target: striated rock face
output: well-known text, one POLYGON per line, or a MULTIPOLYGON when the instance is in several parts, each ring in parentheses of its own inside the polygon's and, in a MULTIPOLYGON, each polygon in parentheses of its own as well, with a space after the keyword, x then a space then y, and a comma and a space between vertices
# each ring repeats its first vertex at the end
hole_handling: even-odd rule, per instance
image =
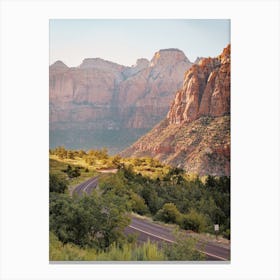
POLYGON ((175 123, 190 122, 202 116, 208 116, 217 117, 229 114, 230 110, 230 46, 228 46, 218 58, 204 58, 199 63, 194 65, 186 72, 184 80, 183 88, 177 92, 167 117, 170 123, 175 123))
POLYGON ((125 67, 116 63, 111 62, 100 58, 85 58, 82 63, 79 67, 81 69, 95 69, 102 70, 110 72, 118 72, 122 71, 125 67))
POLYGON ((122 152, 121 155, 133 157, 150 156, 154 157, 165 163, 185 169, 188 173, 196 173, 200 175, 210 174, 213 175, 230 175, 230 44, 223 51, 221 55, 215 58, 204 58, 197 65, 193 65, 185 74, 183 86, 176 94, 166 118, 133 145, 122 152))
POLYGON ((196 64, 200 64, 198 63, 203 59, 205 58, 203 57, 197 57, 195 61, 192 63, 196 64))
MULTIPOLYGON (((135 65, 127 67, 108 61, 98 58, 88 58, 83 60, 82 64, 78 67, 67 67, 63 62, 58 61, 49 67, 50 115, 50 122, 51 140, 56 137, 56 132, 59 131, 82 129, 88 130, 101 129, 114 131, 125 129, 150 129, 157 123, 162 120, 168 111, 171 102, 174 97, 174 92, 182 86, 183 76, 186 70, 190 68, 192 64, 187 58, 182 51, 175 49, 168 49, 157 51, 151 61, 144 58, 138 59, 135 65)), ((66 145, 63 140, 52 144, 50 145, 66 145)), ((102 145, 107 146, 105 141, 102 145)), ((73 146, 77 147, 76 142, 73 146)), ((127 145, 132 143, 123 143, 127 145)))
POLYGON ((126 79, 137 74, 141 71, 146 68, 148 68, 149 64, 149 60, 148 60, 144 58, 139 58, 141 59, 137 59, 136 64, 131 67, 127 67, 122 73, 126 79))
POLYGON ((151 128, 158 122, 164 118, 168 110, 173 97, 172 89, 179 89, 182 85, 182 76, 180 77, 192 64, 186 57, 182 51, 175 49, 169 49, 156 52, 150 63, 135 75, 130 76, 120 84, 117 102, 119 105, 119 109, 123 125, 128 128, 151 128))

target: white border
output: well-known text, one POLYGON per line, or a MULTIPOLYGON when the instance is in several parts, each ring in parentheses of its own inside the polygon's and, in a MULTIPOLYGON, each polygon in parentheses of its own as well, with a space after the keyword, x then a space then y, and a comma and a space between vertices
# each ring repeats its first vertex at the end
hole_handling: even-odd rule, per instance
POLYGON ((101 2, 89 1, 21 1, 1 1, 1 194, 1 253, 0 271, 1 279, 123 279, 229 279, 279 279, 279 174, 279 5, 278 1, 128 1, 105 1, 101 2), (232 38, 232 211, 232 260, 230 265, 134 265, 49 265, 48 260, 48 91, 48 18, 231 18, 232 38))

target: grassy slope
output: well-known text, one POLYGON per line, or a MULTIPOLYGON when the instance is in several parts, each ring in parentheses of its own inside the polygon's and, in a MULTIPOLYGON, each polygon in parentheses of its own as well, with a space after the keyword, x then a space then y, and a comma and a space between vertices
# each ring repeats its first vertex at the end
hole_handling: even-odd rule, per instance
POLYGON ((145 243, 140 246, 135 246, 132 244, 125 244, 120 248, 114 244, 105 252, 97 252, 96 250, 89 248, 79 248, 78 246, 69 243, 64 245, 61 243, 53 233, 50 233, 50 244, 49 259, 52 261, 159 261, 166 260, 164 253, 159 249, 157 245, 149 242, 145 243))
POLYGON ((54 174, 58 176, 67 180, 70 188, 77 185, 98 174, 95 169, 89 166, 86 166, 82 161, 76 160, 69 160, 71 159, 65 160, 59 160, 57 156, 51 155, 49 161, 49 170, 50 174, 54 174), (67 174, 62 171, 66 169, 68 164, 74 168, 78 166, 84 167, 79 171, 81 172, 81 176, 74 178, 69 179, 67 175, 67 174), (85 172, 85 168, 88 168, 89 172, 85 172))
MULTIPOLYGON (((68 164, 72 166, 72 167, 79 166, 84 168, 88 168, 89 172, 86 174, 85 169, 81 169, 81 176, 70 181, 70 186, 76 185, 98 174, 98 169, 107 168, 109 165, 110 159, 106 160, 96 160, 94 166, 87 164, 84 159, 76 157, 75 159, 59 159, 59 157, 55 155, 50 155, 49 158, 50 173, 55 174, 67 180, 67 175, 62 170, 66 169, 68 164)), ((156 180, 157 177, 161 178, 169 172, 170 168, 168 165, 164 165, 152 159, 148 158, 142 158, 138 159, 130 158, 123 158, 119 161, 126 166, 131 166, 134 172, 138 173, 156 180)))

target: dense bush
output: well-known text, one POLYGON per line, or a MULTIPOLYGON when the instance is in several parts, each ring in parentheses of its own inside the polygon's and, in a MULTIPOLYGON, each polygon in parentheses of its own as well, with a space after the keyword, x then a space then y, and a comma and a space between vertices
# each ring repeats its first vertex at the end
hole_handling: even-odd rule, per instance
POLYGON ((223 237, 224 237, 230 240, 230 229, 226 229, 223 233, 223 237))
MULTIPOLYGON (((156 219, 169 223, 175 223, 179 225, 183 228, 199 232, 207 232, 214 233, 213 225, 218 223, 221 229, 220 233, 225 236, 229 236, 227 233, 230 227, 230 177, 221 177, 207 176, 203 182, 198 176, 188 176, 184 175, 182 170, 177 168, 171 169, 163 179, 151 179, 140 174, 136 174, 131 167, 124 167, 114 177, 115 183, 111 181, 107 188, 111 190, 116 194, 124 194, 135 193, 144 200, 150 214, 156 219)), ((135 211, 140 214, 142 211, 135 211)))
POLYGON ((49 184, 50 192, 63 193, 64 193, 67 188, 67 184, 65 180, 60 178, 57 175, 51 174, 49 176, 49 184))
POLYGON ((204 215, 200 213, 199 213, 195 210, 192 209, 189 213, 182 216, 181 222, 182 228, 186 229, 187 230, 192 230, 196 232, 201 232, 205 231, 206 227, 206 219, 204 215))
POLYGON ((83 247, 86 246, 102 249, 109 247, 113 242, 120 242, 123 238, 123 229, 129 224, 129 220, 125 214, 125 202, 119 197, 113 197, 110 195, 105 195, 101 197, 94 194, 90 196, 85 196, 81 198, 77 197, 72 198, 66 195, 51 193, 50 196, 50 224, 50 230, 54 232, 62 243, 72 243, 83 247))
POLYGON ((130 196, 131 202, 131 210, 138 214, 143 215, 147 214, 149 211, 147 206, 143 198, 137 194, 133 192, 132 192, 130 196))
POLYGON ((158 194, 156 190, 152 185, 147 182, 143 187, 140 194, 143 198, 150 211, 154 216, 163 205, 164 203, 164 201, 158 194))
POLYGON ((69 178, 73 178, 78 177, 81 175, 80 169, 82 168, 77 166, 74 168, 73 169, 71 165, 67 165, 67 169, 63 170, 61 170, 67 174, 69 178))
MULTIPOLYGON (((225 176, 219 177, 211 176, 207 176, 203 179, 196 175, 187 175, 181 168, 173 168, 161 165, 158 161, 148 158, 122 159, 119 156, 109 157, 106 149, 98 150, 83 151, 67 150, 63 147, 59 147, 49 152, 61 158, 73 158, 79 157, 91 165, 110 167, 117 167, 119 170, 117 174, 109 176, 99 184, 99 188, 105 195, 110 193, 125 200, 126 211, 131 210, 139 214, 150 215, 165 222, 175 223, 186 229, 190 229, 196 231, 214 233, 214 224, 220 224, 220 234, 229 238, 230 226, 230 178, 225 176), (172 203, 178 211, 174 213, 163 205, 172 203)), ((71 168, 64 171, 72 178, 79 175, 80 170, 71 168)))
MULTIPOLYGON (((118 156, 109 157, 105 149, 100 151, 92 150, 88 152, 67 150, 63 147, 59 147, 49 153, 57 155, 61 159, 75 159, 79 157, 91 165, 100 165, 119 168, 118 174, 103 175, 99 181, 98 192, 94 191, 92 196, 78 197, 70 197, 64 194, 67 188, 67 182, 54 175, 50 175, 50 223, 51 239, 50 256, 51 260, 200 260, 204 258, 196 249, 196 241, 192 239, 186 239, 181 236, 175 244, 169 244, 159 248, 154 244, 149 243, 139 246, 135 246, 135 238, 123 236, 124 228, 130 223, 126 213, 132 211, 142 215, 152 216, 152 218, 167 223, 174 223, 186 230, 214 233, 213 225, 217 223, 220 225, 220 234, 230 240, 230 178, 209 176, 202 180, 198 175, 189 176, 181 169, 162 166, 159 162, 149 158, 133 159, 122 159, 118 156)), ((70 179, 79 175, 81 167, 73 167, 69 164, 64 171, 70 179)))
POLYGON ((164 252, 167 259, 173 261, 182 261, 180 260, 189 261, 200 261, 205 260, 205 255, 199 251, 198 251, 196 246, 197 244, 197 240, 193 238, 189 237, 187 237, 181 233, 177 232, 176 237, 176 242, 175 242, 171 244, 164 244, 164 252))
POLYGON ((164 204, 162 209, 159 210, 155 216, 155 219, 158 220, 162 221, 166 223, 171 223, 180 224, 181 222, 181 214, 178 210, 175 204, 171 203, 168 203, 164 204))

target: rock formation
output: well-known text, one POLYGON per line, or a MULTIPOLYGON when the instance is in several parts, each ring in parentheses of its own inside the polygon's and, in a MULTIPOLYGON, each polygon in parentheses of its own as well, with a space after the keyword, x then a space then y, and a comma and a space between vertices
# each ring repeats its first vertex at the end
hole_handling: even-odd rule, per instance
POLYGON ((150 132, 141 138, 133 145, 121 153, 122 156, 138 157, 145 156, 151 156, 171 165, 183 168, 190 173, 197 173, 201 175, 209 174, 216 175, 230 175, 230 46, 229 44, 217 58, 204 58, 198 64, 194 64, 185 74, 183 86, 176 94, 166 118, 152 129, 150 132))
POLYGON ((195 61, 192 63, 197 64, 203 59, 205 58, 203 57, 197 57, 195 61))
POLYGON ((205 58, 200 61, 198 65, 193 65, 185 75, 183 88, 177 92, 167 117, 170 121, 172 123, 190 122, 202 116, 210 116, 215 117, 222 116, 230 113, 230 46, 228 46, 218 58, 205 58))
MULTIPOLYGON (((183 52, 177 49, 167 49, 156 52, 151 61, 143 58, 137 60, 135 65, 128 67, 98 58, 85 58, 79 67, 67 67, 63 62, 59 61, 50 66, 49 75, 50 105, 50 146, 63 145, 70 147, 79 147, 75 139, 79 138, 81 148, 90 148, 90 143, 84 147, 84 142, 81 136, 86 130, 93 134, 96 128, 101 135, 103 130, 111 132, 111 137, 123 135, 118 133, 125 129, 128 134, 137 131, 137 137, 144 131, 150 129, 157 123, 164 118, 174 97, 174 92, 182 86, 183 74, 192 65, 183 52), (58 135, 64 134, 71 133, 71 140, 67 139, 68 143, 58 135), (83 133, 78 132, 77 138, 74 131, 83 130, 83 133)), ((123 138, 122 148, 132 143, 123 138)), ((106 142, 102 141, 102 146, 108 146, 106 142)), ((90 141, 94 141, 94 136, 90 141)))

